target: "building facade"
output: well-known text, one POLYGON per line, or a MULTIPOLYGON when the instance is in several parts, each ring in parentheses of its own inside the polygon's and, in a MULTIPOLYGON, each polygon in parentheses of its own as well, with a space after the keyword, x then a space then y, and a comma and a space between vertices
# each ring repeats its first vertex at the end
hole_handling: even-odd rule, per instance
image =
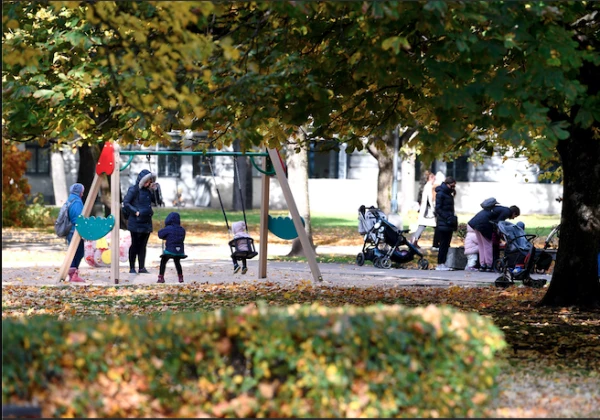
MULTIPOLYGON (((505 160, 500 156, 493 156, 477 167, 464 157, 449 163, 436 161, 430 169, 452 175, 457 181, 456 211, 460 213, 476 213, 480 208, 478 203, 493 195, 502 205, 519 205, 523 214, 560 214, 560 204, 554 200, 562 194, 562 185, 558 183, 538 182, 538 166, 529 164, 526 159, 512 158, 505 160)), ((201 155, 186 156, 168 155, 137 155, 121 173, 121 191, 123 195, 142 169, 148 169, 157 174, 166 207, 220 207, 216 186, 226 208, 231 208, 234 195, 234 158, 227 156, 215 156, 212 161, 213 174, 205 157, 201 155)), ((312 149, 309 153, 309 196, 311 212, 354 214, 360 205, 376 206, 378 169, 376 160, 366 150, 347 154, 342 146, 340 150, 323 152, 312 149)), ((32 195, 42 193, 47 204, 61 206, 68 194, 60 192, 76 181, 79 162, 79 155, 68 150, 51 153, 49 147, 41 147, 36 144, 26 144, 26 149, 33 153, 25 174, 32 188, 32 195), (52 165, 64 165, 66 184, 58 189, 52 184, 52 165)), ((418 209, 421 170, 419 161, 404 160, 399 163, 397 174, 399 213, 418 209)), ((286 210, 286 203, 276 177, 270 177, 270 210, 286 210)), ((253 167, 253 208, 259 208, 261 201, 261 173, 253 167)), ((154 146, 150 150, 180 150, 178 141, 169 148, 154 146)), ((128 162, 130 156, 122 156, 121 168, 128 162)))

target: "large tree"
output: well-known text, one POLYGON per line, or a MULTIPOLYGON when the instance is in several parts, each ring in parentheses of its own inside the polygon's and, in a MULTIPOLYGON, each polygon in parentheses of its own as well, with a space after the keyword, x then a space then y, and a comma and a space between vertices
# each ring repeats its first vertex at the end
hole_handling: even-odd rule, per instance
POLYGON ((365 148, 365 137, 376 144, 399 123, 419 130, 413 142, 424 160, 440 156, 450 159, 467 148, 486 153, 512 151, 545 159, 560 155, 564 182, 561 243, 551 284, 543 303, 548 305, 599 304, 600 286, 596 271, 596 256, 600 248, 600 124, 598 28, 598 3, 589 2, 463 2, 421 1, 416 2, 258 2, 254 3, 196 2, 99 2, 3 3, 3 121, 11 138, 66 138, 80 132, 84 141, 118 139, 125 143, 140 139, 146 143, 166 141, 164 132, 171 128, 206 129, 219 147, 240 138, 242 151, 255 146, 278 147, 304 124, 310 124, 312 134, 306 141, 338 139, 348 144, 347 151, 365 148))

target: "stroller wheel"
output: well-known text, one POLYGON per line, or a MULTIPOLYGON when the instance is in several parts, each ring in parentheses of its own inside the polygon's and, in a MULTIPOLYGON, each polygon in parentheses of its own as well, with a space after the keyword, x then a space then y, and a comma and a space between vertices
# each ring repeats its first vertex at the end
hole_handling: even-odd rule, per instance
POLYGON ((418 265, 419 269, 426 270, 428 269, 429 265, 428 260, 423 258, 422 258, 418 261, 418 265))
POLYGON ((380 257, 375 257, 373 261, 374 268, 375 267, 380 268, 379 265, 380 261, 380 257))
POLYGON ((385 258, 380 259, 379 263, 381 268, 388 269, 390 269, 392 264, 392 262, 389 258, 383 257, 385 258))
POLYGON ((533 288, 543 288, 547 281, 544 279, 530 279, 530 286, 533 288))
POLYGON ((502 273, 503 272, 505 267, 505 263, 503 259, 500 258, 496 260, 493 265, 494 270, 498 273, 502 273))
POLYGON ((363 266, 365 261, 365 257, 364 253, 361 252, 357 254, 356 260, 356 264, 359 266, 363 266))
POLYGON ((503 275, 503 276, 498 277, 495 281, 495 286, 501 288, 506 288, 513 285, 514 284, 510 279, 503 275))

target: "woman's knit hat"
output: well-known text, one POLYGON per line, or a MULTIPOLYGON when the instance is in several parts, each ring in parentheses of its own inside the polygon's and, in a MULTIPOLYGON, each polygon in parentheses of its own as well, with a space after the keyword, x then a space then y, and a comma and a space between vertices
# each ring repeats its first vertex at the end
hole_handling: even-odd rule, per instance
POLYGON ((78 183, 74 183, 70 188, 70 193, 80 195, 78 196, 82 196, 85 189, 85 188, 82 184, 78 183))

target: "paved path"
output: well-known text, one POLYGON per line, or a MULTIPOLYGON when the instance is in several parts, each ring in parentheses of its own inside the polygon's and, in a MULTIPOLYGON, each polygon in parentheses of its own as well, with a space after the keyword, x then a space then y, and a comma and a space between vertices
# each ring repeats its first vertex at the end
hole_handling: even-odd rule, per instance
MULTIPOLYGON (((324 263, 319 264, 324 286, 360 287, 443 286, 457 285, 464 286, 478 286, 492 283, 498 277, 497 273, 468 272, 463 270, 451 271, 422 270, 398 268, 386 269, 375 268, 369 261, 362 268, 354 264, 324 263)), ((216 284, 247 281, 260 282, 272 282, 280 284, 292 284, 304 281, 313 282, 313 277, 308 263, 267 261, 267 278, 258 279, 258 258, 249 261, 247 274, 233 274, 228 246, 201 244, 186 247, 186 252, 190 257, 182 261, 185 281, 216 284)), ((2 255, 2 286, 11 285, 44 285, 53 286, 66 284, 58 282, 58 272, 66 252, 66 245, 59 241, 26 243, 6 240, 3 236, 2 255)), ((149 245, 146 265, 151 274, 129 274, 128 262, 122 262, 120 268, 119 285, 156 284, 161 246, 149 245)), ((80 268, 80 276, 86 280, 85 284, 111 286, 109 267, 93 268, 83 261, 80 268)), ((317 251, 321 254, 333 254, 354 255, 361 249, 357 247, 320 246, 317 251)), ((268 244, 269 257, 281 256, 289 252, 289 245, 268 244)), ((178 284, 173 262, 169 262, 165 276, 166 282, 178 284)), ((534 278, 550 279, 550 275, 533 275, 534 278)))

